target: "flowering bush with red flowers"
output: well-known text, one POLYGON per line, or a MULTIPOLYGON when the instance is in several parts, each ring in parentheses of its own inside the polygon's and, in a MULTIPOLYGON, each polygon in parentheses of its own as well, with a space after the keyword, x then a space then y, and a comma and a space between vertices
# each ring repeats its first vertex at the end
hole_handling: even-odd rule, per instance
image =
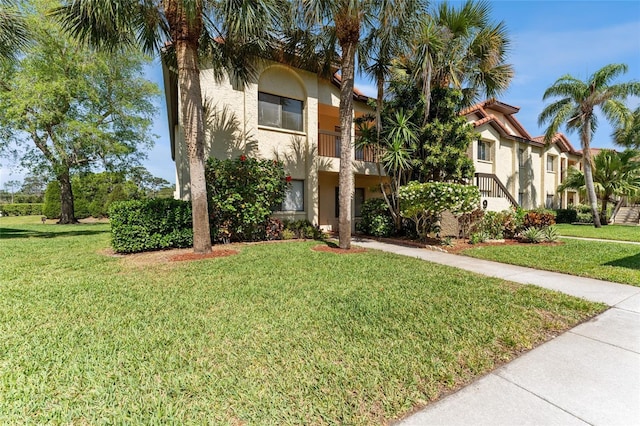
POLYGON ((284 198, 291 176, 285 175, 283 164, 277 161, 269 160, 259 160, 242 155, 236 160, 220 160, 213 158, 208 160, 206 168, 206 177, 209 202, 210 221, 214 240, 223 241, 256 241, 274 237, 272 232, 266 232, 270 225, 269 218, 274 211, 279 210, 284 198))

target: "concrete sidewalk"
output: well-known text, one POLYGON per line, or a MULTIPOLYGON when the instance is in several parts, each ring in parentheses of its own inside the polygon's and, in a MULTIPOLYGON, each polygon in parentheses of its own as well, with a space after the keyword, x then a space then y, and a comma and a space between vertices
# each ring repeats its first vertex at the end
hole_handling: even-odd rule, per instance
POLYGON ((407 247, 354 238, 353 242, 360 246, 414 257, 524 284, 533 284, 590 300, 608 304, 612 308, 591 320, 538 347, 453 394, 400 421, 398 425, 406 426, 429 425, 631 425, 640 424, 640 287, 626 285, 515 266, 423 249, 407 247))

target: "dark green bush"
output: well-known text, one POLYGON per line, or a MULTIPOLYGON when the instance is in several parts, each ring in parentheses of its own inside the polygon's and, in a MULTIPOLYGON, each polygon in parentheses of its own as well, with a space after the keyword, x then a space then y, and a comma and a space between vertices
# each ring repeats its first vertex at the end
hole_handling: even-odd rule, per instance
POLYGON ((307 220, 303 220, 289 221, 285 220, 283 223, 283 230, 282 232, 287 234, 292 233, 295 238, 302 239, 308 239, 323 240, 325 236, 318 226, 314 226, 311 222, 307 220))
POLYGON ((52 181, 47 185, 44 196, 44 204, 42 210, 43 215, 50 219, 59 218, 61 213, 61 195, 59 183, 56 181, 52 181))
POLYGON ((389 237, 393 235, 394 231, 394 222, 386 202, 381 198, 372 198, 365 201, 362 206, 361 213, 361 219, 356 226, 357 230, 365 234, 380 237, 389 237))
POLYGON ((170 199, 151 199, 145 200, 120 201, 112 204, 109 211, 112 239, 111 243, 114 250, 119 253, 131 253, 161 249, 189 247, 193 245, 192 221, 191 204, 185 201, 170 199))
POLYGON ((263 240, 267 238, 267 227, 269 218, 273 212, 279 209, 284 199, 287 183, 283 165, 279 161, 253 159, 242 156, 234 160, 219 160, 211 157, 207 162, 206 171, 207 190, 209 199, 209 210, 211 219, 212 235, 214 240, 252 241, 263 240))
POLYGON ((43 205, 42 203, 14 203, 12 204, 0 204, 0 210, 3 216, 17 216, 38 215, 42 215, 43 205))
POLYGON ((566 209, 559 209, 555 210, 556 212, 556 223, 572 223, 577 222, 578 218, 578 212, 572 208, 566 209))

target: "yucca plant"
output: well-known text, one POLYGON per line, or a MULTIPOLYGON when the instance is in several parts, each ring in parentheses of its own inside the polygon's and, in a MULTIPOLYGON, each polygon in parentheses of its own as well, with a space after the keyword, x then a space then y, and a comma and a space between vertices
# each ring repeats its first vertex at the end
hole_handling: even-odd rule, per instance
POLYGON ((543 232, 545 241, 550 242, 556 242, 559 240, 560 236, 557 227, 553 226, 549 226, 549 227, 544 228, 543 232))
POLYGON ((545 238, 545 232, 541 229, 533 227, 529 227, 524 230, 522 234, 522 237, 525 242, 532 243, 536 244, 542 242, 545 238))

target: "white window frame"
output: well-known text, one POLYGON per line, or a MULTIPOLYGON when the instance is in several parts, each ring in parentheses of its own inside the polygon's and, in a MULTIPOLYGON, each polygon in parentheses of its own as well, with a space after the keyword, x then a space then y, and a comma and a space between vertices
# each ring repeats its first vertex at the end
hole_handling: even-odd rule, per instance
POLYGON ((297 132, 304 132, 304 102, 301 100, 289 98, 265 92, 258 92, 258 122, 259 126, 263 126, 282 129, 297 132), (298 111, 292 112, 287 110, 287 106, 296 105, 300 105, 298 125, 294 126, 289 124, 291 120, 286 120, 289 115, 297 117, 298 111), (272 120, 266 119, 270 115, 275 115, 272 120))
POLYGON ((480 161, 491 162, 492 160, 491 149, 492 145, 491 142, 485 141, 481 139, 478 139, 477 144, 477 160, 480 161), (481 158, 481 151, 484 154, 481 158), (480 149, 482 145, 483 149, 480 149))
POLYGON ((547 154, 546 163, 546 171, 551 173, 555 173, 556 171, 556 164, 555 166, 556 160, 556 156, 547 154), (551 165, 551 168, 548 167, 551 165))
POLYGON ((281 207, 281 211, 286 212, 303 212, 305 205, 304 198, 305 200, 305 181, 303 180, 292 179, 288 188, 285 194, 285 198, 282 203, 281 207))

